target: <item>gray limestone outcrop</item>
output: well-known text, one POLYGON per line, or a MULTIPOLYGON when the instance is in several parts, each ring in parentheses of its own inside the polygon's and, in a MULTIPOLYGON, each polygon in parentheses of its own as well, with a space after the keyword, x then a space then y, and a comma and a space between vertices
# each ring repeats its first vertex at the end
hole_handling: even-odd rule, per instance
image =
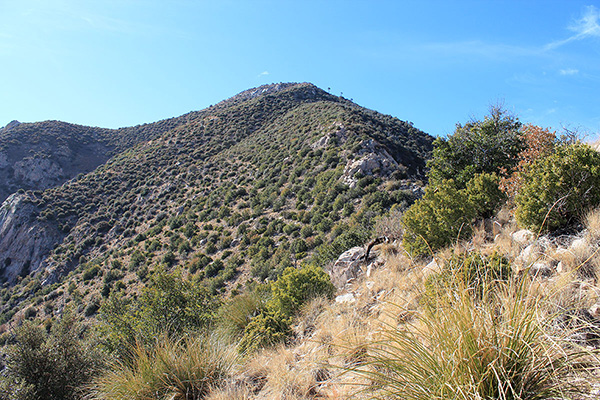
POLYGON ((349 160, 344 170, 342 178, 344 182, 352 188, 356 186, 358 180, 355 176, 359 173, 364 176, 371 175, 388 176, 399 168, 399 165, 386 149, 373 139, 369 139, 361 142, 361 148, 358 152, 359 159, 349 160))
POLYGON ((62 240, 64 235, 51 222, 36 220, 36 206, 28 200, 26 195, 17 193, 8 197, 0 207, 0 281, 13 283, 21 276, 25 276, 44 267, 46 258, 53 248, 62 240))
POLYGON ((15 163, 13 167, 15 178, 23 180, 30 184, 36 184, 41 188, 47 188, 58 184, 64 177, 63 169, 54 161, 48 158, 26 158, 15 163))
POLYGON ((332 283, 339 289, 343 288, 347 283, 363 274, 361 266, 364 261, 365 251, 363 247, 357 246, 350 249, 341 254, 333 265, 329 268, 327 270, 331 278, 332 283))

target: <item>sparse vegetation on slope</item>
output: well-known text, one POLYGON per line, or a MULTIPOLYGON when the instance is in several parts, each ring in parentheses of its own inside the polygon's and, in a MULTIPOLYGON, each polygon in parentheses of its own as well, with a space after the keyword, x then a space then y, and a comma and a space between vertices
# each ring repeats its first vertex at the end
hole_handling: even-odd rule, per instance
MULTIPOLYGON (((600 199, 593 193, 599 159, 593 149, 575 141, 559 139, 549 131, 522 123, 496 108, 483 120, 460 125, 449 139, 437 139, 427 175, 423 173, 433 140, 408 124, 364 109, 307 84, 282 84, 253 89, 192 116, 167 132, 119 153, 99 169, 52 190, 20 193, 0 210, 1 226, 14 217, 24 229, 43 228, 52 233, 52 248, 34 265, 7 250, 3 266, 3 320, 22 325, 42 344, 39 349, 54 348, 65 307, 75 310, 102 352, 81 355, 83 337, 68 337, 81 365, 67 398, 244 399, 392 398, 519 399, 588 399, 600 388, 597 349, 600 344, 600 292, 598 288, 600 199), (422 179, 430 178, 423 196, 422 179)), ((0 397, 27 396, 42 385, 19 372, 57 357, 52 351, 38 351, 35 358, 17 357, 23 338, 9 330, 1 336, 7 358, 0 379, 0 397)), ((61 382, 50 370, 47 382, 61 382)))

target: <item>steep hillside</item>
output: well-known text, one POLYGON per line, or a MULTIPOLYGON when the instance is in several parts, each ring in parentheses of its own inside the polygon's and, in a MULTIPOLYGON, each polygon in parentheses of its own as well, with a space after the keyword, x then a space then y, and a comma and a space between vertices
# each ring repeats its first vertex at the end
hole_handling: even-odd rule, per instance
POLYGON ((276 84, 249 90, 207 109, 164 122, 160 128, 150 125, 117 131, 120 136, 96 135, 109 153, 121 151, 96 170, 55 188, 12 195, 0 210, 0 278, 6 283, 2 291, 4 320, 31 303, 38 316, 52 316, 59 304, 74 301, 91 316, 101 301, 113 291, 133 292, 145 283, 150 270, 180 266, 214 292, 231 290, 250 279, 260 280, 276 276, 286 267, 309 257, 317 264, 324 264, 354 244, 367 240, 377 216, 394 206, 402 208, 411 203, 421 191, 419 182, 432 147, 432 138, 405 122, 366 109, 307 84, 276 84))
MULTIPOLYGON (((201 112, 191 112, 181 116, 152 123, 117 129, 109 129, 77 125, 59 121, 48 121, 32 123, 23 123, 13 121, 0 130, 0 202, 4 201, 9 195, 21 189, 28 190, 42 190, 59 185, 83 173, 88 173, 106 162, 109 158, 126 150, 139 143, 153 139, 172 129, 198 118, 201 112)), ((240 99, 232 98, 229 102, 234 103, 240 99)), ((212 108, 224 106, 220 104, 212 108)))

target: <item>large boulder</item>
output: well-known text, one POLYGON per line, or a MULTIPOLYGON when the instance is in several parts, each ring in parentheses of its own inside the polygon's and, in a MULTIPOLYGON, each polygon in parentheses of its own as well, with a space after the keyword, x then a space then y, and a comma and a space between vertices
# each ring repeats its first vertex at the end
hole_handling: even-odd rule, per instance
POLYGON ((327 269, 327 271, 331 278, 332 283, 339 289, 343 288, 347 284, 363 274, 362 265, 364 260, 365 252, 364 248, 359 246, 360 247, 354 247, 341 254, 333 265, 327 269))

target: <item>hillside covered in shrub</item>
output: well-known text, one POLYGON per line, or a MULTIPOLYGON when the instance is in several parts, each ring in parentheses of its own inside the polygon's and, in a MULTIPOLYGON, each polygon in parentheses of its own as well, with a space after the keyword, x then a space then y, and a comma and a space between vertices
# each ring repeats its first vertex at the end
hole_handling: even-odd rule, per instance
POLYGON ((138 130, 132 137, 141 142, 131 148, 125 129, 123 150, 92 172, 45 191, 27 191, 11 197, 0 210, 0 235, 3 323, 20 311, 51 319, 67 302, 91 317, 112 293, 134 296, 156 270, 180 268, 214 293, 234 290, 246 282, 277 278, 288 266, 298 265, 311 258, 321 267, 349 247, 367 240, 377 217, 393 207, 406 208, 419 195, 427 159, 431 151, 433 139, 406 122, 365 109, 345 99, 331 95, 309 84, 277 84, 250 90, 207 109, 177 119, 186 121, 160 135, 157 127, 149 140, 138 130))
POLYGON ((449 137, 433 139, 408 123, 363 108, 308 84, 283 84, 252 89, 208 109, 169 131, 122 151, 94 171, 54 188, 18 193, 5 202, 0 211, 0 233, 10 240, 39 227, 53 242, 28 241, 1 253, 34 246, 39 262, 6 257, 2 271, 2 373, 0 377, 0 399, 367 399, 593 399, 600 392, 600 287, 600 154, 571 135, 558 136, 553 132, 521 121, 497 106, 485 118, 459 125, 449 137))

